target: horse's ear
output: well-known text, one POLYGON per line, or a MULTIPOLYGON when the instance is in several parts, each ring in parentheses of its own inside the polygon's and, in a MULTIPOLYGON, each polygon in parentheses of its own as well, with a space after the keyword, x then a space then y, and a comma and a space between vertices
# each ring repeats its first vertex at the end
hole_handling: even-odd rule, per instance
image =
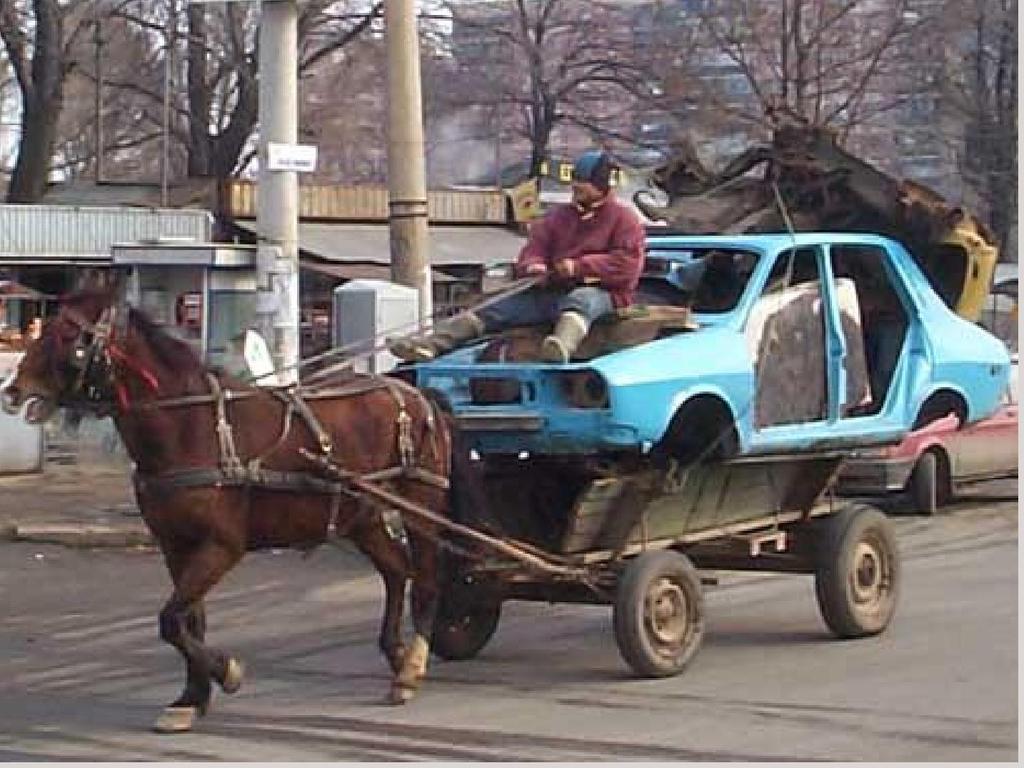
POLYGON ((100 278, 97 269, 86 268, 79 273, 74 290, 75 293, 82 292, 92 292, 97 291, 100 287, 100 278))
POLYGON ((112 299, 120 295, 125 284, 125 276, 121 270, 115 269, 85 269, 80 273, 74 293, 89 293, 108 297, 112 299))

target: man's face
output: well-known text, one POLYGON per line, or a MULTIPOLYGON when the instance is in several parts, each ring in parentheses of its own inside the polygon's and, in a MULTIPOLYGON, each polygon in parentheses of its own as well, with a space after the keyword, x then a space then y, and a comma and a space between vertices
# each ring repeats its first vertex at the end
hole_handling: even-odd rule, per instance
POLYGON ((602 199, 606 195, 600 189, 590 182, 575 180, 572 183, 572 196, 573 202, 584 207, 592 205, 602 199))

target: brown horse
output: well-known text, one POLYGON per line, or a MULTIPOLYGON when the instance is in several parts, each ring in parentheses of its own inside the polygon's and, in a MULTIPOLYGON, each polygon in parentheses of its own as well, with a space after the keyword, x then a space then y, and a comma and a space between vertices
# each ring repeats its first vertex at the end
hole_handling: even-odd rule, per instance
POLYGON ((162 552, 173 583, 173 593, 159 614, 159 635, 186 659, 187 679, 183 693, 158 717, 155 728, 163 732, 188 730, 209 705, 214 679, 227 694, 237 690, 242 681, 242 665, 228 654, 204 644, 205 623, 204 597, 248 551, 270 547, 312 547, 334 534, 349 537, 381 573, 387 595, 378 644, 394 672, 389 700, 400 704, 412 696, 424 674, 437 602, 438 537, 436 529, 420 520, 401 519, 318 470, 325 461, 363 478, 376 478, 405 499, 447 515, 452 436, 445 415, 417 389, 391 378, 353 375, 295 396, 288 391, 256 388, 209 371, 186 344, 169 336, 137 311, 117 302, 113 291, 84 291, 67 297, 38 340, 28 348, 10 385, 0 395, 9 413, 26 406, 26 419, 41 423, 61 405, 88 406, 101 415, 111 415, 136 468, 135 483, 139 507, 162 552), (409 578, 415 638, 406 650, 401 630, 405 588, 409 578))

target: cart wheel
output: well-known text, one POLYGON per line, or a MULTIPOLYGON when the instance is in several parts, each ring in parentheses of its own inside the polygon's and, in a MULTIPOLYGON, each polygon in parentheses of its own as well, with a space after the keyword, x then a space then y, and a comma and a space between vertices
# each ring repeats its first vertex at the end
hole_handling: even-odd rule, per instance
POLYGON ((853 504, 822 520, 818 543, 818 563, 815 574, 815 589, 822 617, 831 631, 839 638, 852 638, 878 634, 889 624, 896 607, 899 583, 899 558, 894 529, 890 520, 876 508, 863 504, 853 504))
POLYGON ((464 587, 457 587, 442 594, 440 598, 431 641, 431 650, 442 659, 455 661, 471 659, 476 656, 494 634, 500 618, 501 600, 476 593, 464 587))
POLYGON ((628 565, 618 587, 613 612, 613 621, 616 640, 622 657, 638 674, 647 677, 665 677, 680 673, 693 657, 700 645, 704 635, 703 598, 699 575, 688 557, 675 551, 665 550, 642 554, 628 565))

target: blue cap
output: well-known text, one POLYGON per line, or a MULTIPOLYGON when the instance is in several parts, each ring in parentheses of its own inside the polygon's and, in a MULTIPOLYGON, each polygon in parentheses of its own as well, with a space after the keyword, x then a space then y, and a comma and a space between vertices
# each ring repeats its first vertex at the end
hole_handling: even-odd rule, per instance
POLYGON ((589 182, 602 191, 608 191, 610 187, 610 181, 613 164, 609 156, 604 152, 597 150, 590 150, 580 155, 575 162, 572 175, 573 181, 589 182))

